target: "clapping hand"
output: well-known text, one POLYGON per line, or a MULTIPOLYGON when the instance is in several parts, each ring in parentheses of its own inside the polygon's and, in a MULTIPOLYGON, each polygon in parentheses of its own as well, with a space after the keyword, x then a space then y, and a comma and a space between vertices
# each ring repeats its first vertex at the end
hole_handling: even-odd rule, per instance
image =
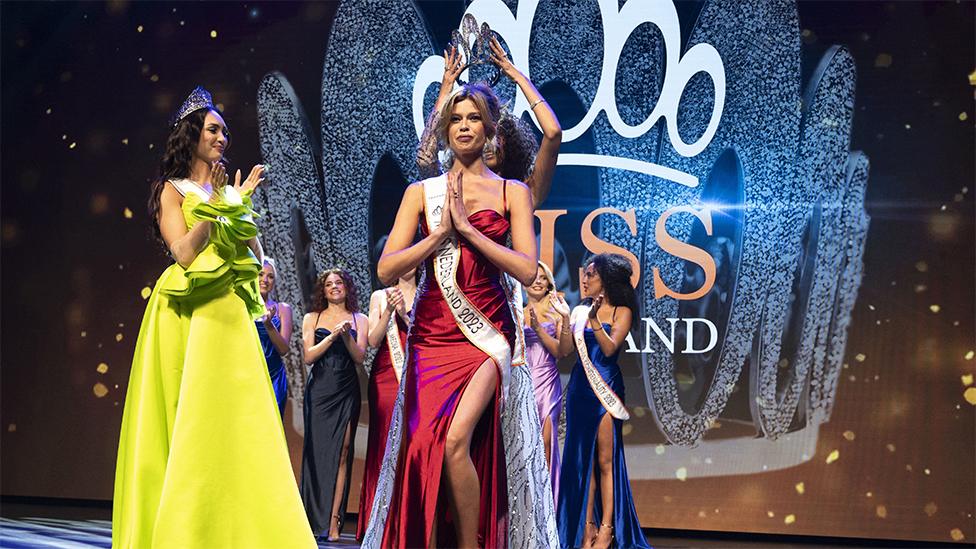
POLYGON ((604 296, 601 292, 596 298, 594 298, 590 309, 588 315, 589 319, 598 319, 597 313, 604 301, 604 296))
POLYGON ((405 303, 403 295, 399 288, 393 287, 386 289, 387 299, 387 310, 391 313, 394 311, 398 311, 402 314, 404 311, 404 307, 405 303))
MULTIPOLYGON (((265 171, 266 167, 264 164, 259 164, 254 166, 246 179, 242 183, 241 178, 242 174, 240 170, 237 170, 235 176, 234 188, 239 194, 243 195, 248 194, 254 191, 260 183, 264 181, 263 175, 265 171)), ((226 182, 226 175, 225 177, 225 184, 226 182)))
POLYGON ((563 297, 553 290, 550 294, 550 305, 560 317, 568 317, 570 314, 570 309, 568 304, 563 297))

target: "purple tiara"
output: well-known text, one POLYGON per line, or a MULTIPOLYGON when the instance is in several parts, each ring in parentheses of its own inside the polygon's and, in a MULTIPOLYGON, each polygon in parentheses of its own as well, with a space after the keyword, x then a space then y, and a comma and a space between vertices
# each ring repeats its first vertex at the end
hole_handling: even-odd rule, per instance
POLYGON ((201 86, 197 86, 190 94, 184 102, 177 113, 173 122, 174 126, 191 113, 202 108, 214 108, 211 94, 201 86))

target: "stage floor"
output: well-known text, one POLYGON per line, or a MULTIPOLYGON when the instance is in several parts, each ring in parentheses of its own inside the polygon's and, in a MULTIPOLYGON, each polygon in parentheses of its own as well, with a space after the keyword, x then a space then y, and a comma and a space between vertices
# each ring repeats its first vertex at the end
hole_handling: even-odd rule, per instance
MULTIPOLYGON (((23 505, 5 503, 0 511, 0 548, 21 549, 32 548, 55 549, 111 548, 111 536, 110 509, 104 507, 23 505)), ((656 549, 690 549, 694 548, 711 549, 742 549, 749 548, 772 549, 829 549, 864 547, 966 547, 966 545, 906 543, 863 540, 831 541, 812 539, 770 539, 765 536, 757 536, 751 539, 742 533, 733 535, 703 532, 672 533, 664 534, 650 531, 647 539, 656 549)), ((359 547, 354 538, 355 520, 350 518, 339 542, 319 542, 320 549, 359 547)))

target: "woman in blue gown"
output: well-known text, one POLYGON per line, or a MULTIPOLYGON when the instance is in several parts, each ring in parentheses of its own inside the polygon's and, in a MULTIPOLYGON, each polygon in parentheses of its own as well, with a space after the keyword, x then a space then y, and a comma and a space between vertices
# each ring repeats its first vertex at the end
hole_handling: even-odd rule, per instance
POLYGON ((575 308, 571 320, 578 357, 566 389, 566 434, 557 507, 557 519, 561 547, 608 548, 614 543, 621 548, 648 548, 634 506, 625 462, 622 431, 623 423, 629 416, 624 405, 624 383, 617 359, 631 325, 636 307, 636 297, 630 282, 632 267, 626 258, 618 254, 599 254, 590 259, 583 272, 581 290, 588 303, 575 308))
POLYGON ((284 359, 290 352, 289 343, 293 328, 293 313, 290 304, 275 301, 272 297, 276 275, 276 265, 272 258, 264 257, 262 270, 259 274, 259 289, 266 307, 266 314, 255 321, 257 330, 267 364, 270 378, 280 413, 282 417, 287 399, 288 382, 284 359))

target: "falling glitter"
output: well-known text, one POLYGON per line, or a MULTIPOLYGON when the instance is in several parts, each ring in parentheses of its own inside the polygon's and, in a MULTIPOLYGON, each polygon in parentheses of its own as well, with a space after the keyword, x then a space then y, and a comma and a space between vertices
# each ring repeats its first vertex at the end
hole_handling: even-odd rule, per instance
POLYGON ((767 511, 767 515, 769 518, 773 518, 775 517, 775 513, 772 511, 767 511))
POLYGON ((933 304, 929 306, 930 311, 935 314, 939 313, 941 309, 940 305, 936 304, 933 304))
POLYGON ((103 383, 99 382, 93 386, 93 392, 97 398, 102 398, 108 394, 108 389, 103 383))
POLYGON ((214 39, 217 37, 217 31, 215 30, 211 30, 210 35, 211 38, 214 39))
POLYGON ((662 455, 664 454, 666 449, 664 445, 663 444, 659 444, 655 446, 655 451, 656 455, 662 455))
POLYGON ((800 482, 795 485, 795 489, 798 494, 803 495, 805 492, 805 486, 804 482, 800 482))
POLYGON ((864 362, 866 359, 866 355, 862 353, 858 353, 855 357, 856 362, 864 362))
POLYGON ((115 339, 117 342, 121 342, 123 339, 123 334, 121 333, 117 333, 115 337, 115 339))
POLYGON ((961 376, 961 380, 964 386, 969 386, 973 384, 974 378, 973 374, 965 374, 961 376))
POLYGON ((967 120, 968 116, 967 112, 963 111, 964 112, 960 112, 959 116, 959 120, 962 121, 963 121, 967 120))
POLYGON ((918 261, 915 265, 916 270, 920 272, 927 272, 928 268, 927 262, 923 261, 918 261))
POLYGON ((896 448, 894 444, 890 443, 889 442, 886 446, 887 450, 892 453, 896 451, 896 448))
POLYGON ((855 440, 855 433, 852 431, 848 430, 843 433, 843 436, 846 440, 851 441, 855 440))
POLYGON ((133 216, 133 212, 127 207, 123 209, 123 214, 126 219, 131 219, 133 216))
POLYGON ((931 517, 935 515, 938 510, 938 505, 934 502, 930 502, 925 505, 924 510, 927 516, 931 517))
POLYGON ((80 337, 84 338, 87 337, 87 331, 81 331, 80 333, 80 337))
POLYGON ((972 71, 968 76, 969 83, 974 86, 976 86, 976 70, 972 71))
POLYGON ((878 517, 883 519, 887 517, 887 510, 885 505, 878 505, 876 508, 876 514, 878 517))
POLYGON ((865 497, 869 498, 873 498, 873 493, 870 491, 869 491, 865 493, 865 497))
POLYGON ((681 481, 685 481, 687 478, 687 469, 684 467, 679 467, 675 472, 676 478, 681 481))
POLYGON ((826 464, 830 464, 836 461, 839 457, 839 450, 835 449, 828 456, 825 460, 826 464))
POLYGON ((148 287, 144 287, 141 291, 140 294, 143 299, 147 299, 151 294, 152 290, 147 286, 148 287))
POLYGON ((927 290, 927 286, 923 284, 916 284, 914 288, 915 293, 922 293, 926 291, 927 290))
POLYGON ((144 29, 143 25, 139 25, 138 27, 137 25, 137 31, 138 33, 142 33, 144 29))
POLYGON ((931 474, 931 470, 929 468, 925 468, 924 470, 924 474, 928 476, 929 475, 931 474))
POLYGON ((970 387, 965 390, 964 395, 965 400, 970 404, 976 406, 976 387, 970 387))
POLYGON ((625 437, 626 436, 631 434, 633 430, 633 425, 629 423, 625 423, 622 428, 622 433, 625 437))
POLYGON ((123 138, 121 141, 123 145, 128 145, 129 143, 129 139, 127 138, 123 138))
POLYGON ((97 368, 96 366, 96 371, 101 374, 105 374, 108 370, 109 368, 107 364, 103 362, 103 363, 98 364, 97 368))
POLYGON ((76 142, 73 142, 69 145, 69 149, 75 149, 77 147, 77 143, 76 142))
MULTIPOLYGON (((955 528, 950 531, 950 536, 952 540, 957 541, 962 541, 966 538, 959 528, 955 528)), ((972 74, 970 77, 972 82, 972 74)))
POLYGON ((964 359, 967 360, 971 360, 974 358, 974 354, 976 354, 973 350, 969 350, 964 356, 964 359))
POLYGON ((15 432, 17 429, 17 427, 15 423, 12 423, 8 425, 8 432, 15 432))
POLYGON ((784 519, 784 523, 788 525, 791 524, 795 523, 796 519, 795 515, 793 514, 788 514, 784 519))
POLYGON ((707 517, 707 513, 703 510, 702 510, 698 512, 698 517, 701 518, 705 518, 707 517))

